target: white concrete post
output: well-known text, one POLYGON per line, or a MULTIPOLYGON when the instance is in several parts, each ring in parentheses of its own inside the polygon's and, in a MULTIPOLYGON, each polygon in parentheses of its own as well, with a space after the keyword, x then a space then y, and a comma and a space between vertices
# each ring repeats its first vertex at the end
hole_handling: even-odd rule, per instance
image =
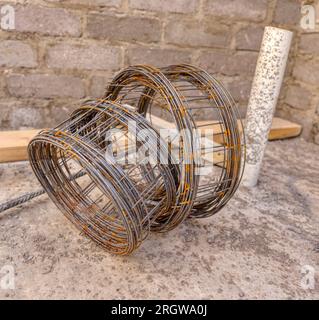
POLYGON ((247 111, 245 132, 246 134, 246 161, 245 170, 243 178, 243 184, 248 187, 254 187, 257 183, 258 177, 273 117, 284 75, 293 33, 287 30, 271 27, 266 27, 265 29, 257 64, 247 111))

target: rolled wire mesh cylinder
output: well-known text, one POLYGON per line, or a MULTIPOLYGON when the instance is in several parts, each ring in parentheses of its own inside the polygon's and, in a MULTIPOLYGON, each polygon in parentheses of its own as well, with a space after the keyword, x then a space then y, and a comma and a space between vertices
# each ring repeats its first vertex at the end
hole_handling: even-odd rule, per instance
MULTIPOLYGON (((92 122, 98 130, 99 143, 95 147, 103 154, 109 155, 107 159, 109 163, 125 173, 130 179, 140 194, 149 212, 148 215, 152 217, 150 220, 150 227, 152 231, 160 230, 165 230, 166 224, 174 214, 171 209, 176 200, 176 189, 178 185, 180 176, 179 169, 167 148, 166 144, 162 142, 159 134, 144 117, 132 110, 130 106, 101 100, 96 107, 96 101, 87 101, 86 105, 81 107, 74 113, 79 114, 87 109, 91 110, 94 106, 94 112, 102 110, 109 118, 103 118, 96 122, 95 116, 92 122), (118 134, 114 136, 110 144, 109 138, 113 137, 109 135, 114 128, 118 134), (116 108, 110 107, 110 104, 114 104, 116 108), (161 222, 165 216, 165 222, 161 222), (102 131, 98 126, 103 127, 102 131), (112 123, 108 123, 110 118, 112 123), (116 152, 116 158, 113 156, 116 152)), ((92 139, 92 135, 86 136, 86 138, 92 139)))
POLYGON ((116 101, 122 104, 129 105, 146 118, 152 126, 156 126, 151 117, 151 109, 153 106, 165 109, 171 120, 176 126, 176 130, 180 133, 179 138, 182 142, 178 147, 178 152, 179 156, 178 163, 180 174, 179 179, 179 183, 176 194, 176 201, 172 206, 169 214, 158 217, 156 231, 167 231, 174 228, 182 221, 189 216, 195 199, 198 185, 198 178, 196 174, 196 166, 194 157, 193 132, 194 124, 191 117, 187 116, 185 106, 176 90, 168 79, 159 69, 149 66, 140 65, 129 67, 116 75, 108 86, 105 98, 116 101))
POLYGON ((187 115, 192 119, 195 129, 199 129, 198 135, 204 130, 205 138, 210 142, 208 146, 204 145, 204 155, 198 165, 205 169, 199 176, 200 180, 195 202, 190 217, 207 217, 217 212, 226 204, 237 189, 243 174, 245 153, 244 130, 235 101, 230 94, 219 81, 205 71, 195 66, 183 64, 184 65, 174 65, 160 69, 170 81, 180 96, 187 111, 187 115))
POLYGON ((73 112, 71 117, 53 129, 40 132, 30 143, 28 149, 31 166, 40 182, 51 198, 66 216, 85 234, 111 252, 118 254, 128 254, 138 247, 148 234, 152 226, 156 228, 158 219, 163 215, 166 217, 170 215, 169 211, 175 202, 179 174, 176 165, 161 165, 156 158, 161 157, 160 148, 148 149, 147 160, 144 152, 136 154, 136 160, 133 164, 128 161, 121 162, 129 149, 137 143, 128 131, 129 121, 134 121, 137 133, 147 129, 148 139, 156 141, 152 145, 157 147, 160 137, 144 118, 130 110, 114 102, 101 101, 89 101, 73 112), (115 128, 120 135, 113 135, 110 140, 105 138, 115 128), (114 145, 118 146, 115 153, 114 145))
POLYGON ((238 187, 243 171, 244 148, 243 127, 238 115, 238 111, 235 103, 231 96, 219 82, 205 71, 191 65, 174 65, 159 70, 148 66, 136 66, 125 69, 116 76, 107 88, 106 97, 132 106, 140 113, 144 115, 153 126, 157 127, 158 117, 167 120, 165 124, 182 132, 182 141, 192 140, 192 146, 184 150, 184 144, 177 146, 181 155, 180 162, 181 170, 181 187, 178 191, 176 207, 181 208, 184 203, 179 195, 184 194, 185 185, 193 191, 187 202, 188 209, 184 210, 182 215, 176 216, 182 219, 188 216, 193 217, 207 217, 219 211, 227 202, 238 187), (194 143, 194 130, 197 136, 204 128, 210 129, 204 138, 210 140, 210 147, 204 146, 204 156, 201 156, 202 146, 194 143), (189 173, 191 183, 183 183, 185 170, 189 173), (192 163, 187 167, 183 168, 184 163, 192 163), (206 120, 201 122, 199 116, 203 116, 206 120), (200 154, 198 158, 198 148, 200 149, 200 154), (192 161, 197 158, 201 161, 192 161), (204 165, 205 171, 201 170, 204 165))
POLYGON ((243 171, 244 155, 243 130, 235 103, 229 94, 217 80, 202 70, 189 65, 170 66, 160 70, 154 67, 141 65, 127 68, 120 72, 109 85, 104 98, 99 100, 88 100, 72 113, 70 117, 52 130, 44 130, 31 141, 28 148, 31 165, 40 182, 51 198, 70 220, 85 234, 111 252, 118 254, 129 254, 138 247, 151 231, 163 232, 173 229, 188 217, 206 217, 215 213, 223 207, 237 189, 243 171), (205 128, 210 129, 203 139, 209 140, 209 146, 198 143, 197 138, 205 128), (158 129, 166 127, 173 130, 165 142, 158 129), (203 113, 205 120, 200 119, 203 113))

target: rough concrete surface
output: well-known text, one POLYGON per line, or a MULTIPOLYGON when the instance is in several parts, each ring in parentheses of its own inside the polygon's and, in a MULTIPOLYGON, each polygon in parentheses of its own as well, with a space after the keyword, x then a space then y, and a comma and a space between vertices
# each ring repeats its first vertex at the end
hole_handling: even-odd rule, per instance
MULTIPOLYGON (((0 289, 0 298, 65 299, 77 298, 100 299, 146 299, 150 298, 171 299, 213 299, 220 298, 241 299, 302 298, 319 299, 319 175, 318 171, 319 155, 319 146, 307 143, 300 139, 294 139, 269 143, 265 157, 258 187, 252 190, 241 188, 227 206, 213 217, 201 220, 190 220, 167 234, 152 234, 134 254, 128 257, 112 256, 83 236, 73 227, 45 195, 0 215, 0 268, 5 265, 13 265, 15 270, 15 290, 0 289), (315 272, 315 288, 307 289, 301 285, 305 279, 301 271, 304 265, 311 266, 315 272)), ((28 164, 24 163, 0 165, 0 202, 38 186, 28 164)))

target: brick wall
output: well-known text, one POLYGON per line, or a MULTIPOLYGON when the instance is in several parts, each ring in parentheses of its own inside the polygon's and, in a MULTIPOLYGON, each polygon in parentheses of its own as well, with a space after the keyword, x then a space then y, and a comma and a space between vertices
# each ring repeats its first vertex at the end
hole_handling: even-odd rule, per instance
POLYGON ((0 129, 51 126, 65 117, 75 101, 86 96, 96 97, 101 95, 107 82, 115 72, 130 64, 147 63, 159 66, 175 63, 189 62, 206 68, 224 82, 238 103, 244 116, 264 25, 280 26, 294 30, 296 34, 277 113, 284 118, 292 119, 304 125, 304 137, 319 143, 319 126, 318 113, 319 95, 318 91, 319 81, 319 62, 319 33, 309 33, 303 34, 298 26, 301 15, 299 0, 115 0, 27 0, 23 1, 0 1, 0 7, 6 4, 14 5, 16 17, 15 30, 10 31, 0 30, 0 129))

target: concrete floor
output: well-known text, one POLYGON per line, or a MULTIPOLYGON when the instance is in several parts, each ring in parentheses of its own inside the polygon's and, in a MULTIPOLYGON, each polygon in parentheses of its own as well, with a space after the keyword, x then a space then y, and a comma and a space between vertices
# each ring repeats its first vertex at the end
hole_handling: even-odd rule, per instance
MULTIPOLYGON (((64 217, 47 197, 43 196, 17 208, 12 209, 0 215, 0 268, 5 265, 13 265, 15 272, 15 290, 0 289, 0 298, 35 299, 56 298, 69 299, 79 298, 114 299, 146 299, 150 298, 171 299, 239 299, 302 298, 319 299, 319 147, 299 139, 269 142, 259 186, 251 191, 241 188, 227 206, 215 216, 207 219, 188 221, 175 230, 163 235, 151 235, 135 254, 128 257, 112 256, 81 235, 64 217), (305 279, 301 271, 308 264, 315 273, 315 285, 313 289, 301 286, 305 279)), ((37 183, 27 163, 0 165, 0 202, 13 196, 35 188, 37 183)))

